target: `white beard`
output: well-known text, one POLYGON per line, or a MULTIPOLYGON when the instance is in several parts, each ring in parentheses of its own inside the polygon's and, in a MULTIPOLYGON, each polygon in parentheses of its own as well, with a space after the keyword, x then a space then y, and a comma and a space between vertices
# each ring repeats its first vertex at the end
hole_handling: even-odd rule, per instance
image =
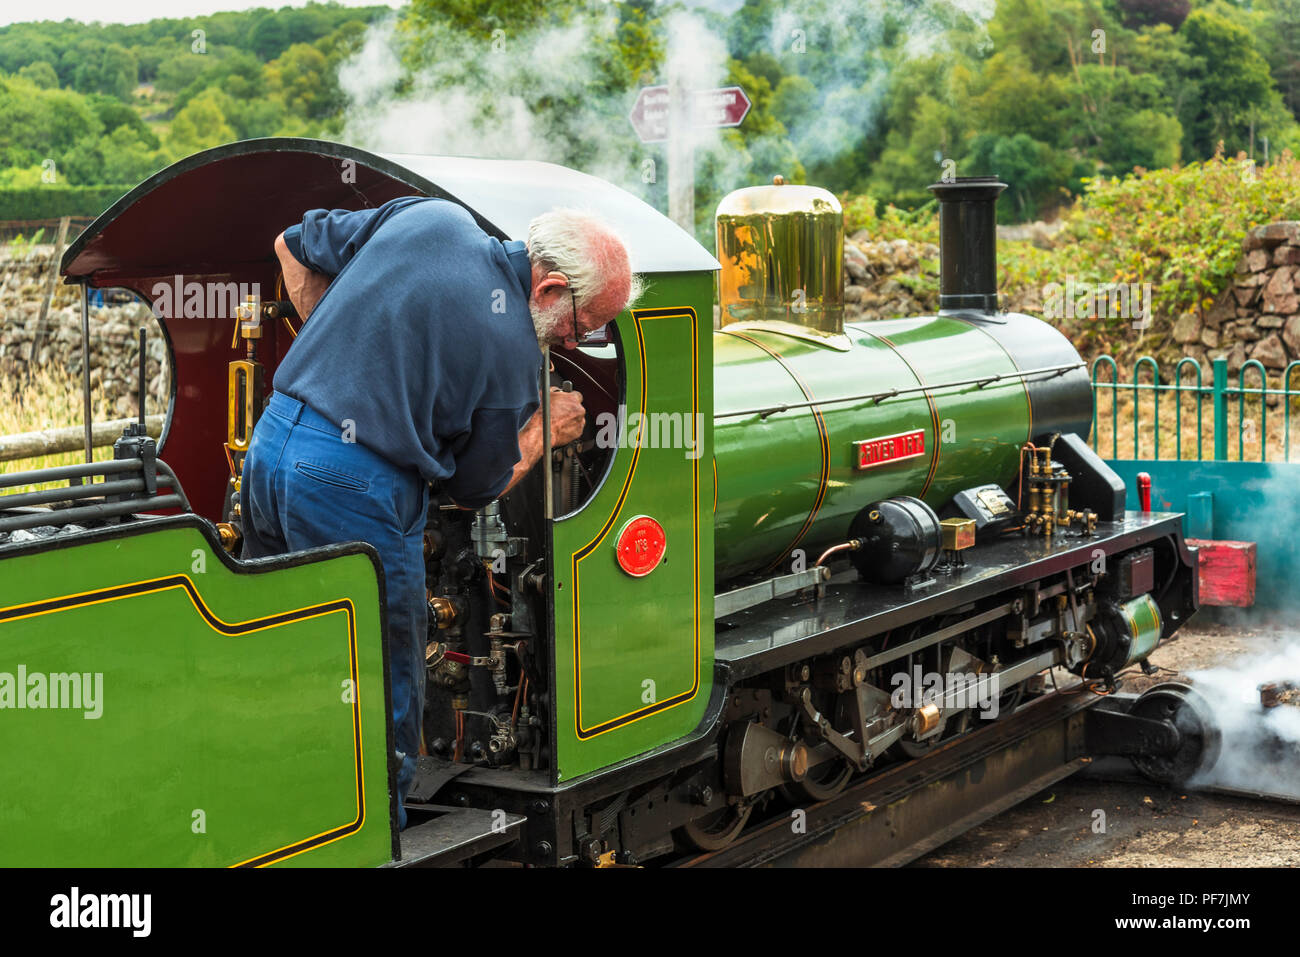
POLYGON ((549 310, 543 309, 530 300, 529 308, 533 321, 539 345, 543 348, 549 344, 553 345, 564 340, 563 336, 556 333, 565 317, 572 317, 572 310, 570 306, 560 303, 549 310))

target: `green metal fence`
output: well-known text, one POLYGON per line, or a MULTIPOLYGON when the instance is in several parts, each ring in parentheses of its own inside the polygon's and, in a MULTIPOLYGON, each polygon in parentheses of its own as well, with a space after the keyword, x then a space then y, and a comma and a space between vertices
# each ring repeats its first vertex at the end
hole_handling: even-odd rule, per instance
POLYGON ((1267 369, 1257 360, 1249 360, 1239 369, 1236 385, 1230 385, 1226 358, 1213 359, 1210 382, 1205 381, 1201 364, 1194 358, 1182 358, 1175 366, 1170 383, 1162 383, 1158 361, 1149 355, 1135 361, 1129 382, 1121 382, 1117 363, 1110 355, 1099 356, 1092 364, 1093 403, 1092 444, 1097 453, 1106 456, 1105 442, 1100 430, 1098 398, 1107 389, 1110 399, 1110 459, 1119 459, 1120 397, 1126 395, 1132 398, 1133 449, 1125 458, 1160 460, 1160 428, 1169 424, 1160 411, 1162 394, 1173 406, 1174 455, 1167 459, 1197 461, 1230 461, 1230 405, 1236 404, 1237 461, 1247 461, 1246 444, 1258 444, 1258 461, 1269 461, 1269 400, 1276 396, 1275 405, 1281 405, 1282 432, 1278 461, 1291 462, 1291 423, 1293 406, 1300 404, 1300 385, 1293 384, 1293 376, 1300 367, 1300 361, 1291 361, 1281 373, 1279 388, 1269 388, 1267 369), (1184 454, 1183 415, 1196 415, 1195 454, 1184 454), (1208 403, 1212 420, 1213 457, 1207 460, 1204 451, 1206 430, 1204 406, 1208 403), (1150 424, 1150 450, 1142 449, 1142 424, 1150 424), (1110 381, 1099 380, 1099 374, 1109 368, 1110 381))

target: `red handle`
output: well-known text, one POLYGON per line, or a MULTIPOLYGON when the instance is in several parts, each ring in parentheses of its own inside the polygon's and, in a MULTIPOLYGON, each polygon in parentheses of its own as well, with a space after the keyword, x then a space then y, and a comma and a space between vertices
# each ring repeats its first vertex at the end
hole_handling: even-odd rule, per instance
POLYGON ((1140 509, 1143 512, 1151 512, 1151 478, 1149 474, 1145 472, 1140 472, 1137 476, 1137 484, 1140 509))

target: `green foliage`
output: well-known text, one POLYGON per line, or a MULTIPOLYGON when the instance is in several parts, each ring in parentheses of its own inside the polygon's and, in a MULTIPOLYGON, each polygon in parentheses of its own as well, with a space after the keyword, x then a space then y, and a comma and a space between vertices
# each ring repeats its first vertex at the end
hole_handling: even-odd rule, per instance
POLYGON ((1170 317, 1208 303, 1228 285, 1238 260, 1245 232, 1254 226, 1300 215, 1300 163, 1288 153, 1260 169, 1243 155, 1228 160, 1220 153, 1208 161, 1117 178, 1095 179, 1066 222, 1071 242, 1061 247, 1061 255, 1078 264, 1077 272, 1091 272, 1099 281, 1153 282, 1153 304, 1158 315, 1170 317))
POLYGON ((36 220, 72 216, 98 216, 133 186, 81 186, 47 185, 24 188, 12 188, 0 187, 0 220, 36 220))
POLYGON ((906 239, 919 243, 938 243, 939 236, 937 210, 937 201, 933 200, 913 210, 903 210, 892 204, 886 204, 882 207, 870 196, 862 195, 854 196, 846 195, 841 197, 845 218, 846 235, 852 235, 864 230, 872 241, 885 241, 897 239, 906 239))
POLYGON ((54 68, 48 61, 38 60, 24 66, 17 72, 20 77, 29 81, 39 88, 46 89, 57 88, 59 84, 58 76, 54 68))
POLYGON ((23 257, 30 252, 32 248, 40 242, 44 236, 45 230, 42 226, 34 232, 31 237, 25 237, 21 234, 16 235, 9 243, 11 250, 11 259, 17 259, 23 257))
MULTIPOLYGON (((1260 159, 1300 148, 1300 0, 999 0, 986 23, 967 0, 849 3, 833 0, 733 0, 726 15, 709 4, 688 6, 726 46, 724 82, 743 85, 754 105, 744 124, 699 155, 696 176, 697 235, 711 235, 711 210, 726 190, 767 181, 774 174, 876 198, 856 216, 886 231, 905 228, 903 209, 924 210, 931 199, 925 187, 950 168, 960 175, 996 174, 1010 185, 998 208, 1003 222, 1052 216, 1075 201, 1086 182, 1208 160, 1222 142, 1228 155, 1244 149, 1260 159)), ((386 6, 350 8, 331 3, 153 20, 142 24, 20 23, 0 28, 0 171, 57 170, 57 183, 131 182, 192 151, 236 139, 275 135, 341 136, 367 108, 354 108, 347 125, 338 71, 378 20, 396 15, 402 68, 396 91, 450 98, 471 131, 519 111, 530 136, 518 149, 609 176, 665 209, 664 147, 638 144, 625 118, 638 87, 664 82, 669 20, 683 5, 659 0, 558 4, 537 0, 414 0, 396 14, 386 6), (531 48, 551 28, 585 30, 579 49, 531 48), (500 46, 530 55, 503 63, 487 59, 500 46), (645 162, 659 165, 659 178, 645 176, 645 162)))
POLYGON ((972 141, 967 157, 957 168, 979 176, 984 170, 997 175, 1008 184, 1008 189, 999 200, 999 207, 1007 220, 1023 220, 1040 207, 1062 199, 1057 193, 1065 193, 1070 187, 1079 188, 1081 172, 1075 159, 1065 152, 1055 150, 1022 132, 1010 137, 994 134, 981 134, 972 141))
POLYGON ((49 160, 56 165, 82 140, 97 140, 104 128, 89 98, 68 90, 40 88, 27 79, 16 77, 0 78, 0 166, 23 167, 38 166, 49 160))
POLYGON ((193 99, 180 111, 172 122, 168 146, 176 159, 212 147, 236 140, 236 134, 227 120, 227 112, 231 107, 231 97, 217 89, 208 89, 193 99))
POLYGON ((282 101, 289 113, 311 120, 321 119, 341 108, 342 103, 335 72, 330 70, 326 56, 314 46, 307 44, 294 44, 266 67, 267 84, 273 94, 282 101))
POLYGON ((1249 122, 1268 110, 1274 98, 1280 99, 1274 87, 1267 63, 1258 51, 1248 30, 1211 10, 1201 9, 1192 13, 1183 24, 1180 32, 1185 36, 1194 64, 1190 74, 1201 90, 1196 105, 1190 110, 1191 120, 1188 131, 1190 144, 1197 154, 1205 155, 1213 151, 1215 143, 1222 140, 1230 151, 1247 147, 1249 122))

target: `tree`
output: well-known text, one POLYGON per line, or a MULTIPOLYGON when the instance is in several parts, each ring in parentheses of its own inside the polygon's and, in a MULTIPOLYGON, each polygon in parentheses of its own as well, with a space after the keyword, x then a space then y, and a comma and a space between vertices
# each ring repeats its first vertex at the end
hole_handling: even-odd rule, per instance
POLYGON ((157 67, 155 83, 158 89, 169 92, 178 93, 197 81, 208 67, 207 55, 196 54, 187 47, 161 62, 157 67))
POLYGON ((1010 137, 984 132, 973 139, 969 153, 958 165, 967 175, 996 175, 1009 185, 1000 200, 1000 205, 1005 208, 1009 206, 1013 214, 1005 219, 1022 220, 1033 218, 1042 207, 1065 200, 1070 192, 1078 192, 1081 187, 1078 177, 1087 172, 1087 166, 1069 155, 1020 132, 1010 137))
POLYGON ((133 53, 118 44, 107 44, 93 40, 84 40, 63 56, 73 61, 72 87, 80 92, 91 93, 101 93, 127 100, 138 81, 138 64, 133 53))
POLYGON ((331 71, 325 55, 312 45, 300 43, 290 47, 279 57, 266 66, 266 78, 271 93, 283 101, 288 112, 309 119, 319 119, 341 106, 341 94, 338 89, 336 71, 331 71))
POLYGON ((1274 78, 1286 105, 1295 116, 1300 116, 1300 0, 1271 0, 1263 11, 1262 49, 1269 63, 1274 78))
POLYGON ((192 100, 180 111, 172 122, 166 145, 172 158, 179 159, 196 152, 236 140, 236 135, 226 118, 225 108, 229 105, 230 97, 218 90, 207 90, 192 100))
POLYGON ((82 139, 96 139, 102 134, 103 125, 84 97, 72 91, 39 88, 24 77, 0 78, 0 165, 22 167, 41 164, 49 159, 60 165, 65 157, 82 139))
POLYGON ((1124 13, 1126 26, 1152 26, 1163 23, 1176 30, 1184 22, 1190 10, 1190 0, 1119 0, 1119 6, 1124 13))
POLYGON ((53 66, 47 61, 39 60, 22 67, 18 72, 19 76, 29 80, 35 85, 43 89, 57 89, 59 85, 58 76, 53 66))
POLYGON ((280 55, 290 44, 288 29, 284 21, 278 14, 268 11, 253 24, 249 32, 247 42, 252 51, 263 61, 268 61, 280 55))
POLYGON ((1229 153, 1248 148, 1254 128, 1254 114, 1268 110, 1270 95, 1276 96, 1268 66, 1245 28, 1208 9, 1201 9, 1192 13, 1181 27, 1194 61, 1192 75, 1201 88, 1201 97, 1187 109, 1189 122, 1184 122, 1193 152, 1201 157, 1213 155, 1217 141, 1222 140, 1229 153))

